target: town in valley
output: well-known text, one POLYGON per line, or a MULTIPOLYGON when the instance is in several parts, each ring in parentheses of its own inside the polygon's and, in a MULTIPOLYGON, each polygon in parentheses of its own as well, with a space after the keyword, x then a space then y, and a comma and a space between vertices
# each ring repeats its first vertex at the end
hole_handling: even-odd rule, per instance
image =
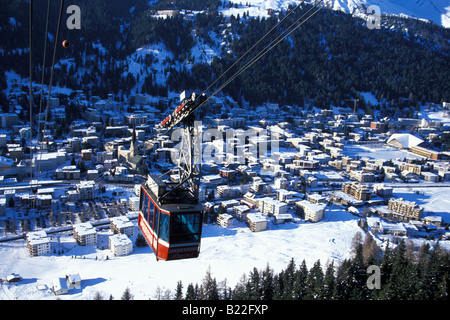
MULTIPOLYGON (((246 228, 258 234, 276 225, 320 222, 333 210, 345 211, 354 216, 360 228, 384 243, 388 239, 393 243, 402 239, 425 241, 439 241, 447 247, 449 217, 444 198, 450 187, 450 153, 430 147, 437 137, 448 136, 449 104, 424 106, 422 113, 428 118, 376 119, 372 116, 356 112, 350 107, 331 110, 294 111, 293 107, 267 103, 251 111, 240 108, 227 97, 217 97, 207 106, 222 116, 206 116, 202 119, 203 135, 202 150, 215 150, 207 156, 203 151, 199 198, 204 207, 203 225, 246 228), (431 206, 428 197, 441 205, 431 206), (212 128, 217 140, 208 136, 212 128)), ((112 257, 132 255, 138 239, 137 214, 139 207, 139 188, 149 173, 160 173, 175 165, 179 154, 178 141, 173 141, 170 135, 155 134, 156 126, 164 114, 150 96, 139 94, 130 97, 131 104, 118 101, 111 94, 106 100, 95 96, 88 100, 82 93, 59 94, 50 101, 52 116, 42 141, 30 138, 30 130, 19 117, 15 100, 24 94, 18 85, 13 85, 10 94, 10 112, 0 114, 2 129, 0 140, 2 150, 1 163, 2 194, 0 199, 1 245, 20 241, 30 257, 43 256, 50 258, 69 253, 77 246, 94 247, 112 257), (80 117, 69 126, 69 135, 58 135, 58 124, 65 116, 65 107, 69 102, 75 106, 80 117)), ((68 293, 70 289, 63 283, 71 277, 79 278, 79 274, 61 274, 52 286, 56 294, 68 293)), ((21 277, 6 274, 4 280, 16 280, 21 277)), ((177 103, 175 96, 167 105, 177 103)))

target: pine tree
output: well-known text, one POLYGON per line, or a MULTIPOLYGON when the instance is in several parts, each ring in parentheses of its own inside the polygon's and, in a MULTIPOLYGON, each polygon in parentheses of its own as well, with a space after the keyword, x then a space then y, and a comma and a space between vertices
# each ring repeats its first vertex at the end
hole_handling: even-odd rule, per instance
POLYGON ((244 273, 241 278, 239 282, 236 285, 233 291, 233 298, 237 300, 248 300, 249 298, 250 287, 249 282, 245 273, 244 273))
POLYGON ((352 269, 351 271, 352 264, 352 260, 345 259, 338 268, 336 274, 336 293, 335 295, 337 299, 342 300, 351 300, 352 284, 352 269))
POLYGON ((195 288, 194 285, 191 283, 190 283, 187 288, 185 299, 186 300, 198 300, 198 289, 197 285, 195 288))
POLYGON ((100 292, 97 291, 94 297, 94 300, 103 300, 103 297, 100 292))
POLYGON ((308 271, 305 260, 303 260, 299 268, 296 273, 295 280, 295 299, 302 300, 302 299, 306 299, 307 291, 306 283, 308 275, 308 271))
POLYGON ((137 237, 135 241, 136 248, 137 247, 144 247, 148 244, 147 243, 144 237, 141 233, 138 233, 137 237))
POLYGON ((405 299, 409 295, 408 284, 411 282, 406 271, 411 272, 411 268, 408 268, 406 257, 405 255, 406 249, 405 241, 402 239, 398 245, 393 252, 394 253, 393 258, 392 269, 389 276, 390 289, 390 293, 391 299, 405 299))
POLYGON ((321 293, 322 293, 324 277, 320 262, 320 260, 319 260, 314 263, 314 265, 309 271, 306 283, 308 289, 306 297, 308 299, 321 299, 322 297, 321 293))
POLYGON ((182 292, 183 288, 182 282, 181 280, 177 282, 177 285, 174 299, 177 300, 183 300, 183 290, 182 292))
POLYGON ((273 276, 273 271, 269 266, 269 264, 267 264, 266 269, 262 272, 261 291, 262 296, 261 297, 262 300, 272 300, 273 298, 274 293, 273 276))
POLYGON ((273 299, 276 300, 283 300, 283 296, 285 288, 284 280, 284 276, 283 275, 284 271, 279 272, 281 273, 275 275, 274 278, 274 290, 273 299))
POLYGON ((283 278, 284 288, 282 296, 283 301, 284 300, 290 300, 295 299, 295 288, 296 272, 296 268, 294 259, 292 258, 289 263, 283 274, 283 278))
POLYGON ((129 288, 127 287, 124 292, 121 298, 121 300, 133 300, 133 295, 131 293, 129 288))
POLYGON ((202 300, 217 300, 219 299, 219 295, 217 283, 216 279, 212 277, 212 275, 210 267, 207 270, 205 277, 203 280, 202 284, 203 294, 201 297, 202 300))
POLYGON ((392 251, 389 245, 389 240, 387 240, 382 260, 380 265, 381 277, 381 289, 377 294, 378 298, 383 299, 391 299, 391 294, 390 289, 391 285, 390 281, 390 276, 393 264, 394 253, 392 251))
POLYGON ((370 234, 371 233, 366 233, 366 235, 362 248, 362 253, 365 265, 370 265, 374 264, 378 265, 381 259, 381 251, 379 247, 377 245, 375 241, 370 234))
POLYGON ((261 281, 260 276, 258 270, 254 268, 249 277, 249 284, 250 288, 249 297, 252 300, 260 300, 262 295, 261 285, 261 281))
POLYGON ((233 298, 231 289, 227 284, 227 278, 219 283, 219 295, 221 300, 230 300, 233 298))
POLYGON ((323 283, 322 298, 325 300, 331 300, 335 298, 336 291, 335 274, 334 265, 334 261, 331 261, 326 270, 323 283))

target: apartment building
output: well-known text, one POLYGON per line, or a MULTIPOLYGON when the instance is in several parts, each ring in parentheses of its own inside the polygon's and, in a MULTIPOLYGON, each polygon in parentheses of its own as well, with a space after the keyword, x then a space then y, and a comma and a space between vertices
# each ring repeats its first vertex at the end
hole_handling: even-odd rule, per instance
POLYGON ((371 199, 371 195, 372 193, 373 192, 369 191, 369 188, 361 184, 354 182, 348 182, 343 185, 342 191, 347 194, 351 195, 354 197, 358 200, 366 201, 371 199))
POLYGON ((15 199, 15 206, 18 207, 25 209, 41 209, 50 208, 52 203, 52 196, 47 194, 38 194, 36 195, 32 194, 23 193, 19 194, 16 194, 15 199))
POLYGON ((287 213, 288 205, 287 203, 267 197, 263 198, 258 199, 258 207, 260 211, 261 212, 266 215, 271 216, 283 214, 287 213))
POLYGON ((116 234, 114 235, 109 237, 109 245, 110 249, 114 254, 116 256, 122 256, 127 255, 133 252, 133 246, 132 242, 128 237, 126 234, 116 234))
POLYGON ((422 217, 424 210, 425 209, 414 202, 413 202, 405 200, 402 198, 394 199, 396 198, 391 198, 389 201, 388 205, 388 209, 394 212, 404 216, 408 218, 416 219, 417 220, 422 217))
POLYGON ((309 201, 305 200, 300 200, 302 201, 297 201, 296 204, 297 213, 307 221, 316 222, 317 222, 323 219, 326 206, 326 204, 324 203, 313 203, 309 201))
POLYGON ((442 158, 442 153, 428 149, 422 147, 416 146, 414 146, 410 148, 410 151, 421 156, 423 156, 434 160, 438 160, 442 158))
POLYGON ((81 173, 80 169, 77 169, 75 165, 71 166, 64 166, 63 168, 59 168, 55 170, 56 176, 57 179, 66 180, 79 180, 81 175, 81 173))
POLYGON ((407 171, 420 176, 422 167, 421 165, 405 163, 399 166, 400 171, 407 171))
POLYGON ((33 256, 38 256, 50 253, 50 241, 45 231, 41 230, 43 231, 39 231, 31 232, 27 233, 27 247, 30 255, 33 256))
POLYGON ((79 200, 83 200, 81 201, 87 200, 91 200, 94 198, 95 190, 95 184, 93 181, 89 181, 85 182, 84 181, 79 184, 77 184, 77 192, 79 195, 79 200))
POLYGON ((374 193, 375 193, 379 196, 385 198, 392 197, 393 193, 393 188, 385 185, 383 184, 375 184, 374 187, 374 193))
POLYGON ((94 245, 97 244, 97 232, 95 228, 91 225, 92 224, 88 222, 86 223, 81 223, 73 226, 73 231, 74 237, 78 244, 84 246, 94 245))
POLYGON ((369 172, 364 172, 363 170, 359 170, 355 171, 354 170, 350 171, 350 178, 356 180, 360 182, 374 182, 375 180, 375 176, 374 174, 369 172))
POLYGON ((225 227, 226 227, 232 224, 233 222, 233 216, 230 214, 225 213, 223 214, 218 215, 217 219, 217 223, 222 226, 225 227))
POLYGON ((263 215, 259 213, 249 213, 251 214, 247 214, 247 223, 251 231, 256 232, 258 232, 266 230, 267 225, 267 221, 264 215, 263 215))
POLYGON ((132 222, 130 221, 128 217, 124 216, 120 216, 118 217, 114 217, 110 219, 110 226, 112 231, 116 234, 124 234, 130 237, 134 236, 134 226, 132 222))

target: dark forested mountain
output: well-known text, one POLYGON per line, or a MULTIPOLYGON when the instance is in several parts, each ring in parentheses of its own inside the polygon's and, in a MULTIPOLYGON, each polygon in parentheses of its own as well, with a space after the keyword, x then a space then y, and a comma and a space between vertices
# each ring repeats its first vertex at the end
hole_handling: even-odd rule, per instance
MULTIPOLYGON (((81 6, 82 29, 69 31, 65 25, 68 15, 64 9, 59 42, 67 38, 72 44, 67 50, 57 45, 57 60, 58 76, 53 84, 83 90, 89 94, 104 96, 109 93, 126 94, 132 92, 165 93, 172 91, 177 92, 187 89, 204 89, 283 17, 283 12, 276 13, 270 18, 252 18, 247 15, 227 17, 219 13, 227 2, 191 0, 176 1, 86 0, 67 0, 64 7, 74 4, 81 6), (130 56, 140 47, 161 42, 174 57, 162 64, 155 57, 148 56, 147 67, 137 74, 129 72, 130 56), (195 61, 193 51, 197 43, 205 43, 216 48, 217 56, 211 61, 195 61), (185 10, 180 14, 162 19, 157 17, 157 10, 185 10), (165 84, 156 83, 156 68, 166 76, 165 84), (189 10, 205 10, 192 15, 189 10)), ((421 103, 450 101, 450 90, 447 72, 450 68, 450 31, 434 24, 412 19, 383 17, 382 29, 368 29, 364 20, 324 8, 255 64, 222 90, 240 102, 244 100, 254 105, 267 101, 303 106, 307 102, 312 102, 319 107, 327 108, 331 105, 339 105, 346 99, 358 97, 359 92, 371 92, 382 102, 399 109, 404 103, 415 106, 421 103)), ((2 7, 0 14, 0 79, 4 79, 4 71, 13 70, 25 78, 28 76, 28 61, 29 3, 24 0, 0 0, 2 7)), ((33 16, 33 80, 37 82, 41 75, 48 0, 35 0, 33 16)), ((46 81, 48 82, 60 1, 50 0, 50 10, 46 64, 46 81)), ((309 8, 306 4, 277 29, 278 35, 309 8)), ((261 44, 260 50, 277 35, 261 44)))

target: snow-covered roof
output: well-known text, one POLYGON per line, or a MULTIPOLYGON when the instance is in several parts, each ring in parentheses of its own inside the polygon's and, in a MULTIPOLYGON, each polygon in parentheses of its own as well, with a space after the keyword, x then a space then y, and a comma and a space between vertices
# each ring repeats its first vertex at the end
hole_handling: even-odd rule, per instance
POLYGON ((325 209, 326 208, 326 204, 322 203, 316 204, 310 202, 306 200, 296 201, 296 205, 301 207, 303 208, 307 208, 312 211, 315 212, 319 212, 325 209))
POLYGON ((259 213, 250 213, 252 214, 248 214, 247 217, 250 221, 254 223, 259 222, 266 222, 267 220, 263 214, 259 213))
POLYGON ((410 148, 418 145, 424 142, 425 141, 413 135, 409 134, 394 134, 387 140, 387 144, 391 144, 397 147, 396 143, 400 143, 403 148, 410 148))
POLYGON ((35 231, 27 233, 27 240, 30 244, 31 245, 37 245, 45 243, 49 243, 49 240, 45 231, 41 230, 42 231, 35 231))
POLYGON ((118 228, 134 227, 132 226, 134 226, 132 222, 130 221, 128 217, 124 216, 120 216, 118 217, 114 217, 109 220, 118 228))
POLYGON ((75 232, 76 231, 80 236, 85 235, 96 234, 96 229, 88 222, 85 223, 81 223, 73 226, 75 232))
POLYGON ((114 243, 115 246, 126 246, 132 244, 132 242, 126 234, 116 234, 112 236, 111 235, 110 239, 112 243, 114 243))

